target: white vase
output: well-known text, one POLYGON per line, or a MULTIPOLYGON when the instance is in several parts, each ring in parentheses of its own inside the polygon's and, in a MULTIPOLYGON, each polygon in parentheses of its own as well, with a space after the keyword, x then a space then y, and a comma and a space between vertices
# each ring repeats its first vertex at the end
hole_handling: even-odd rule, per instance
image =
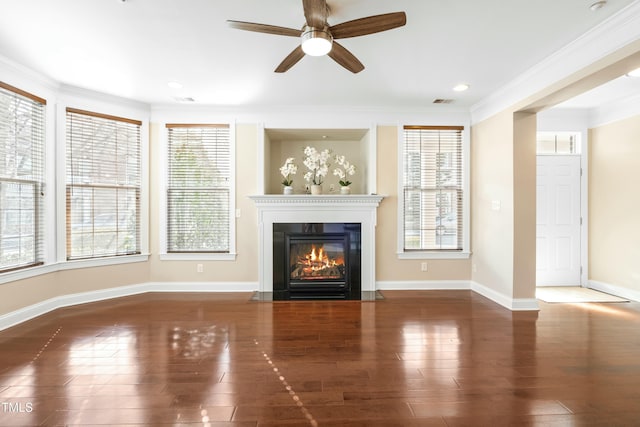
POLYGON ((318 195, 322 194, 322 186, 319 184, 312 184, 310 188, 311 188, 311 194, 314 195, 318 195))
POLYGON ((340 190, 340 194, 345 195, 351 194, 350 193, 350 187, 348 186, 341 186, 340 190))
POLYGON ((283 189, 283 194, 285 195, 289 195, 293 194, 293 187, 291 186, 284 186, 283 189))

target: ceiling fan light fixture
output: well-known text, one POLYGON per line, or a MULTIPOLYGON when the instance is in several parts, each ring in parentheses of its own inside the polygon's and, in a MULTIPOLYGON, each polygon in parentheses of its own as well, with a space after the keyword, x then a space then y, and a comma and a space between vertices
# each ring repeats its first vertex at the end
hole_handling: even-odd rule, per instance
POLYGON ((301 46, 305 54, 312 56, 322 56, 327 54, 331 51, 333 39, 327 27, 321 29, 305 26, 304 30, 301 36, 301 46))

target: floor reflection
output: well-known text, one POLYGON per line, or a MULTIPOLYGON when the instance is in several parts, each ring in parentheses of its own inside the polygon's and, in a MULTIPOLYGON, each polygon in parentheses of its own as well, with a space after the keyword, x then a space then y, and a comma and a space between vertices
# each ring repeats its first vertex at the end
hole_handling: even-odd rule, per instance
POLYGON ((143 385, 130 382, 122 383, 113 379, 125 377, 134 378, 141 374, 138 351, 140 338, 136 330, 126 326, 114 325, 114 326, 95 331, 89 336, 76 339, 69 347, 66 359, 66 373, 72 377, 68 387, 65 387, 66 393, 64 405, 67 410, 60 413, 68 424, 91 423, 96 410, 100 410, 107 401, 113 401, 109 406, 116 410, 125 410, 119 420, 134 423, 142 423, 148 418, 143 411, 125 411, 132 408, 145 408, 145 394, 150 390, 143 385))
POLYGON ((184 328, 178 325, 172 328, 170 340, 170 347, 173 351, 173 357, 182 357, 186 359, 198 359, 206 357, 215 357, 221 362, 229 362, 228 343, 228 330, 221 328, 215 325, 198 328, 184 328), (218 351, 215 350, 217 344, 218 351))

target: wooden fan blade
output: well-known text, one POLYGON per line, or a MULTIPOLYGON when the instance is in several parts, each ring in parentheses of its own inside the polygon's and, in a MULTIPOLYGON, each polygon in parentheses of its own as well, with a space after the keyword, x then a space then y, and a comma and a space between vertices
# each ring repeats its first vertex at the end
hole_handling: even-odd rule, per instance
POLYGON ((302 59, 306 55, 303 51, 301 46, 298 46, 281 62, 275 70, 276 73, 281 73, 285 72, 302 59))
POLYGON ((233 28, 248 31, 278 35, 287 36, 300 37, 302 32, 301 30, 264 24, 255 23, 238 21, 227 20, 228 25, 233 28))
POLYGON ((371 16, 341 23, 330 27, 330 31, 334 39, 338 39, 361 36, 389 30, 406 25, 406 16, 405 12, 394 12, 380 15, 371 16))
POLYGON ((328 55, 335 61, 342 66, 353 73, 357 73, 361 71, 365 68, 363 64, 350 52, 340 44, 334 41, 332 45, 332 48, 328 55))
POLYGON ((328 8, 325 0, 303 0, 303 6, 306 22, 308 26, 320 29, 326 25, 327 19, 327 14, 328 8))

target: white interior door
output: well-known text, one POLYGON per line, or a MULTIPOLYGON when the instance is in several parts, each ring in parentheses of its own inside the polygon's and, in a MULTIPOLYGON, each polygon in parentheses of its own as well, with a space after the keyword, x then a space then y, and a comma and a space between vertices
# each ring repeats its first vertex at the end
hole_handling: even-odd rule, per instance
POLYGON ((580 155, 537 155, 537 217, 536 282, 537 286, 580 286, 580 238, 581 234, 580 191, 580 155))

